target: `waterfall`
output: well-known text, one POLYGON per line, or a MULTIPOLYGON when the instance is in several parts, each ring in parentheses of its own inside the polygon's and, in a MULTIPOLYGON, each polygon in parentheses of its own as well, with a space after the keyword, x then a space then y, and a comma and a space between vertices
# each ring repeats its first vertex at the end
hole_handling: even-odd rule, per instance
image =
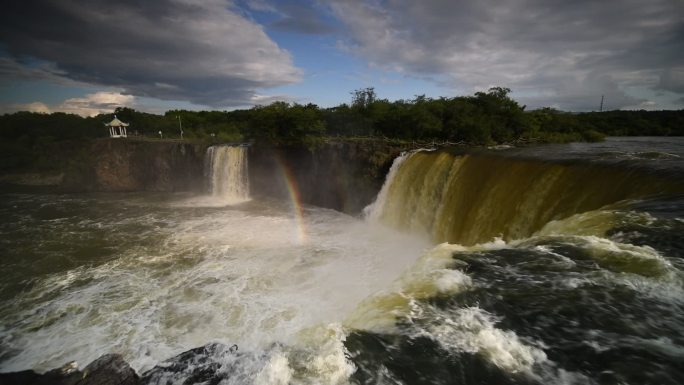
POLYGON ((565 163, 478 154, 455 155, 445 151, 419 151, 397 158, 375 202, 364 210, 367 218, 400 229, 424 235, 436 242, 448 242, 469 245, 501 237, 505 240, 517 239, 531 235, 550 222, 629 199, 637 199, 649 196, 681 191, 682 186, 670 180, 634 169, 579 162, 565 163))
POLYGON ((386 205, 387 196, 394 183, 398 169, 400 168, 402 164, 412 153, 404 152, 401 155, 394 159, 386 178, 386 180, 373 203, 364 208, 363 213, 365 218, 372 221, 377 221, 381 214, 383 209, 386 205))
POLYGON ((208 177, 212 196, 231 203, 236 203, 249 200, 249 188, 247 154, 247 148, 243 146, 212 146, 207 149, 205 171, 208 177))

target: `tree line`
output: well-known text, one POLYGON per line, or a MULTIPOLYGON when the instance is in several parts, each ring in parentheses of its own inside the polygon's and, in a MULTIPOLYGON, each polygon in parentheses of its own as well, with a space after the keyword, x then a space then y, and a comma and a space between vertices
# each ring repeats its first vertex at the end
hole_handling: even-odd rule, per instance
POLYGON ((603 136, 638 135, 684 135, 684 110, 672 111, 620 111, 573 113, 547 108, 528 111, 510 96, 510 88, 494 87, 487 91, 468 96, 432 98, 417 94, 413 99, 392 101, 378 98, 373 88, 358 89, 351 93, 351 101, 332 108, 321 108, 314 104, 305 104, 278 102, 245 110, 225 111, 200 111, 172 110, 160 115, 136 111, 130 108, 117 108, 115 112, 86 118, 64 113, 47 114, 20 112, 0 116, 0 161, 3 169, 19 167, 32 162, 31 155, 54 142, 108 137, 108 130, 103 125, 115 116, 129 124, 128 135, 144 138, 158 138, 175 139, 183 138, 220 142, 239 142, 244 141, 282 145, 299 145, 314 146, 327 137, 356 138, 370 137, 401 141, 435 141, 476 145, 486 145, 506 143, 534 143, 602 140, 603 136))

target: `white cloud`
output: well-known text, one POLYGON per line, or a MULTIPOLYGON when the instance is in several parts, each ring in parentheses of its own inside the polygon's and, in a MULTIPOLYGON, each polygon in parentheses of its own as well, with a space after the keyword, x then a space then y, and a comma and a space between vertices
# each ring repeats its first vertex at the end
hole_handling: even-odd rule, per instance
POLYGON ((637 105, 630 106, 626 106, 621 109, 625 110, 657 110, 659 109, 657 103, 653 101, 648 100, 642 102, 637 105))
POLYGON ((295 97, 287 95, 267 95, 255 94, 251 99, 251 105, 267 105, 276 102, 280 101, 290 103, 297 102, 300 100, 295 97))
POLYGON ((133 105, 135 101, 135 97, 131 95, 126 95, 115 92, 97 92, 92 94, 89 94, 82 98, 73 98, 67 99, 56 107, 55 110, 63 112, 72 113, 84 116, 94 116, 103 113, 111 113, 118 107, 128 107, 133 105))
POLYGON ((89 84, 119 88, 132 95, 172 100, 187 100, 196 104, 219 107, 244 104, 260 89, 295 83, 301 79, 302 73, 293 64, 291 55, 268 37, 262 26, 247 18, 228 0, 211 0, 199 2, 184 0, 169 0, 149 2, 111 2, 106 0, 44 1, 27 0, 6 5, 0 17, 0 35, 12 59, 6 59, 5 67, 18 63, 17 58, 31 57, 50 64, 51 68, 37 73, 26 63, 0 71, 2 77, 21 75, 30 78, 53 75, 89 84))
POLYGON ((85 95, 83 98, 69 98, 60 103, 52 105, 48 105, 42 102, 35 102, 23 104, 12 104, 0 108, 4 112, 28 111, 32 112, 45 113, 62 112, 86 116, 93 116, 104 113, 111 113, 118 107, 130 107, 135 104, 136 98, 131 95, 126 95, 116 92, 108 92, 103 91, 85 95))
POLYGON ((40 113, 49 113, 53 112, 47 105, 41 102, 31 102, 33 103, 21 104, 15 104, 8 106, 8 107, 6 112, 25 111, 40 113))
POLYGON ((457 89, 481 90, 490 85, 506 86, 526 96, 526 101, 536 106, 557 104, 566 109, 591 109, 602 94, 607 94, 617 107, 638 104, 639 100, 625 92, 625 88, 637 86, 658 89, 681 90, 680 64, 684 59, 684 38, 681 31, 681 10, 676 3, 666 0, 656 0, 646 3, 634 0, 627 0, 618 4, 588 0, 569 2, 562 0, 513 0, 505 2, 486 0, 475 2, 439 0, 410 1, 406 0, 341 0, 330 5, 334 12, 348 27, 349 36, 342 38, 341 46, 367 60, 370 65, 418 77, 432 77, 433 81, 457 89))

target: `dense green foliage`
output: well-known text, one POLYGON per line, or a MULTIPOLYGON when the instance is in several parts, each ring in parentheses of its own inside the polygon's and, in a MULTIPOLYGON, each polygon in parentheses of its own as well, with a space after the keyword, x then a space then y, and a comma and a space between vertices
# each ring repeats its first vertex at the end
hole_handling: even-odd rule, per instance
POLYGON ((0 116, 0 170, 23 168, 28 166, 41 169, 55 167, 51 158, 46 154, 52 146, 58 145, 63 142, 107 136, 108 132, 96 118, 83 118, 77 115, 61 113, 46 114, 26 112, 17 112, 17 113, 0 116))
MULTIPOLYGON (((371 137, 379 139, 424 142, 433 141, 479 145, 514 143, 587 141, 602 140, 604 135, 684 135, 684 111, 618 111, 582 113, 568 113, 549 108, 527 111, 509 96, 510 89, 495 87, 485 92, 478 92, 471 96, 435 99, 420 95, 411 100, 390 101, 378 98, 373 88, 360 89, 351 93, 351 103, 324 109, 313 104, 303 105, 295 103, 276 102, 266 106, 257 106, 247 110, 223 111, 196 111, 174 110, 158 115, 140 112, 127 108, 119 108, 114 112, 120 120, 130 123, 129 136, 147 138, 160 138, 160 131, 164 139, 180 139, 182 130, 184 139, 195 139, 216 142, 233 142, 248 141, 273 144, 303 144, 311 148, 326 137, 358 138, 371 137)), ((57 142, 107 137, 109 133, 103 124, 113 119, 114 114, 105 114, 87 118, 61 113, 45 114, 24 112, 0 116, 0 169, 12 169, 27 166, 49 168, 49 164, 41 165, 34 155, 57 142)))

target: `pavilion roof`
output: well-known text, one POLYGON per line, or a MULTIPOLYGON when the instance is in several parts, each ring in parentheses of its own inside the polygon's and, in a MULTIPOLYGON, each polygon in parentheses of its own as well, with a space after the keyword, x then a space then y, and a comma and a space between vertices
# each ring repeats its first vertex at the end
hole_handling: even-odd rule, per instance
POLYGON ((104 124, 107 126, 118 127, 126 127, 130 125, 127 123, 125 123, 120 120, 115 116, 113 120, 109 123, 104 124))

